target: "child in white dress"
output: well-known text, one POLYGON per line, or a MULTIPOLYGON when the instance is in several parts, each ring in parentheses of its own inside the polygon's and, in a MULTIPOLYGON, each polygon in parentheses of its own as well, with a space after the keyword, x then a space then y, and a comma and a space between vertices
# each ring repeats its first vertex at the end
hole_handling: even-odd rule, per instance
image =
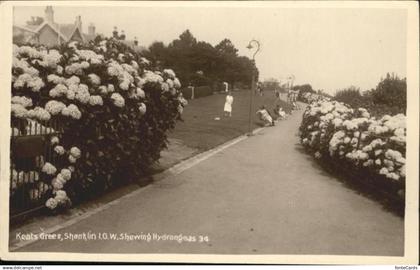
POLYGON ((230 90, 226 96, 226 98, 224 106, 224 112, 225 116, 227 116, 231 117, 232 115, 232 111, 233 97, 231 92, 230 90))

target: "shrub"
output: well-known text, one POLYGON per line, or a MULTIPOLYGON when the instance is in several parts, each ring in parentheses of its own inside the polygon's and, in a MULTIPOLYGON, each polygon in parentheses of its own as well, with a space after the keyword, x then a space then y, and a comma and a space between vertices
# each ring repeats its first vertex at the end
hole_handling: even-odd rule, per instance
POLYGON ((207 86, 199 86, 201 87, 196 87, 194 91, 196 92, 194 94, 196 98, 208 96, 213 94, 213 91, 211 87, 207 86))
POLYGON ((161 150, 166 147, 167 141, 166 130, 173 129, 186 101, 179 96, 180 83, 172 70, 153 71, 148 61, 117 40, 112 39, 104 40, 97 39, 89 44, 70 43, 57 48, 48 50, 42 47, 14 46, 13 53, 12 84, 12 128, 22 132, 29 121, 35 121, 47 126, 50 119, 60 122, 63 132, 60 138, 50 138, 59 159, 53 165, 52 157, 42 162, 45 176, 42 181, 47 186, 51 197, 46 203, 49 208, 54 209, 69 198, 77 199, 108 187, 123 180, 135 179, 144 173, 151 164, 159 159, 161 150), (68 170, 78 177, 68 177, 68 170), (63 178, 63 169, 67 176, 63 178))
POLYGON ((386 115, 379 119, 370 116, 369 112, 363 108, 354 109, 342 103, 335 101, 322 100, 313 102, 308 106, 304 114, 300 128, 301 141, 305 148, 318 159, 325 163, 330 163, 344 172, 368 177, 377 185, 385 186, 395 194, 403 192, 405 184, 406 125, 405 115, 401 114, 393 116, 386 115))
POLYGON ((180 90, 182 94, 185 99, 191 99, 192 95, 192 88, 190 87, 185 87, 187 88, 183 88, 180 90))
POLYGON ((351 106, 352 107, 358 107, 363 106, 361 107, 366 107, 368 101, 366 99, 361 93, 359 88, 353 86, 346 89, 338 90, 335 94, 334 99, 340 102, 342 102, 351 106))

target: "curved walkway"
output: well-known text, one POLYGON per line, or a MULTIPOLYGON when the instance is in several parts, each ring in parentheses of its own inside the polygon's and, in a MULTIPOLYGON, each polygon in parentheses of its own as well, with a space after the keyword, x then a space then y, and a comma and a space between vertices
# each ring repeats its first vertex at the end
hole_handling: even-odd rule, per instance
POLYGON ((190 253, 213 254, 309 254, 348 255, 378 255, 403 256, 404 236, 404 220, 386 211, 377 203, 356 193, 326 173, 314 163, 311 157, 302 152, 297 135, 302 110, 293 114, 290 118, 279 123, 214 155, 179 174, 157 182, 137 195, 122 199, 119 203, 57 232, 75 234, 104 232, 110 237, 115 232, 119 240, 41 240, 16 251, 48 251, 98 253, 190 253), (173 237, 184 236, 182 244, 173 237), (129 235, 136 235, 138 239, 129 240, 129 235), (152 237, 151 241, 146 240, 148 232, 152 237), (199 235, 209 237, 199 239, 199 235))

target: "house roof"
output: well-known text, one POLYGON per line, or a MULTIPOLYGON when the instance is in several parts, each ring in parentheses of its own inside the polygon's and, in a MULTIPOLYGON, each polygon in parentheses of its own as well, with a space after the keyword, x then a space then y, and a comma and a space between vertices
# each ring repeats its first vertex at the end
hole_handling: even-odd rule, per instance
POLYGON ((46 21, 44 22, 40 25, 38 27, 35 31, 35 32, 39 33, 41 29, 43 29, 45 27, 49 27, 54 31, 62 38, 65 40, 69 39, 61 33, 54 24, 49 23, 49 22, 46 21))
POLYGON ((77 28, 75 24, 65 24, 51 23, 47 21, 45 21, 39 25, 27 25, 23 26, 17 25, 13 25, 16 27, 32 33, 34 34, 38 34, 44 27, 48 26, 62 38, 66 41, 70 40, 78 28, 84 41, 88 41, 94 39, 94 36, 89 35, 82 33, 78 27, 77 28))
POLYGON ((32 33, 36 33, 35 30, 38 26, 39 25, 29 25, 23 26, 15 25, 13 26, 21 29, 32 33))
POLYGON ((70 39, 72 35, 76 29, 75 25, 73 24, 55 24, 57 25, 57 29, 59 29, 59 30, 63 35, 67 37, 67 39, 70 39))

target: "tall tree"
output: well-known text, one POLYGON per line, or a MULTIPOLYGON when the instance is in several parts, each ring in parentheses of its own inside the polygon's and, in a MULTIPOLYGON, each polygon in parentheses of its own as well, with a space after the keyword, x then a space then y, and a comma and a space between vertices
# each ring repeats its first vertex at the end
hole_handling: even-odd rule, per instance
POLYGON ((174 40, 170 45, 170 47, 181 48, 185 49, 186 48, 190 48, 194 46, 197 42, 196 38, 192 35, 192 34, 187 28, 179 37, 179 39, 174 40))
POLYGON ((392 75, 388 73, 385 79, 382 79, 377 86, 372 92, 373 103, 380 105, 385 105, 391 107, 398 108, 400 113, 405 113, 407 104, 407 91, 406 78, 400 79, 397 75, 393 74, 392 75))
POLYGON ((215 46, 215 49, 219 52, 226 55, 237 56, 237 54, 238 50, 236 49, 234 45, 229 39, 225 38, 219 44, 215 46))

